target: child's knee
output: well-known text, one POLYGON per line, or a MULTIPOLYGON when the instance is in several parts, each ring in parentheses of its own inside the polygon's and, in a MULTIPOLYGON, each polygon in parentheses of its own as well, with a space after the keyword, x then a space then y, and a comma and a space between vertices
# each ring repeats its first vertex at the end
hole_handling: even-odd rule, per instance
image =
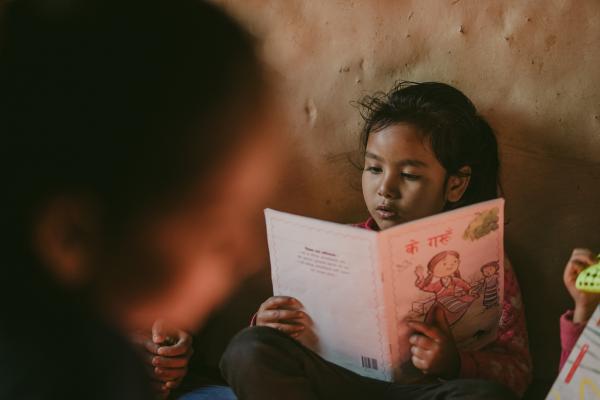
POLYGON ((480 400, 478 399, 493 400, 516 400, 517 398, 513 392, 505 386, 496 382, 487 380, 471 379, 460 379, 458 380, 450 381, 445 384, 452 390, 449 390, 451 395, 448 399, 480 400))
POLYGON ((241 369, 246 366, 252 367, 273 356, 273 353, 285 346, 292 340, 274 329, 265 327, 252 327, 243 330, 232 339, 222 357, 220 364, 221 370, 225 373, 230 365, 232 368, 241 369))

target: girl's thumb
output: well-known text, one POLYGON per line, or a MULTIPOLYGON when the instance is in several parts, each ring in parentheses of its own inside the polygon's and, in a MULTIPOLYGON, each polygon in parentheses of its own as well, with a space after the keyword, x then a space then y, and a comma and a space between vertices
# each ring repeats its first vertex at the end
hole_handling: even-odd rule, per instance
POLYGON ((436 324, 441 331, 449 337, 453 338, 451 329, 448 320, 444 311, 442 307, 437 307, 434 312, 435 312, 435 318, 436 324))
POLYGON ((154 343, 159 344, 163 343, 167 338, 168 332, 167 334, 164 320, 160 319, 155 321, 152 327, 152 339, 154 343))

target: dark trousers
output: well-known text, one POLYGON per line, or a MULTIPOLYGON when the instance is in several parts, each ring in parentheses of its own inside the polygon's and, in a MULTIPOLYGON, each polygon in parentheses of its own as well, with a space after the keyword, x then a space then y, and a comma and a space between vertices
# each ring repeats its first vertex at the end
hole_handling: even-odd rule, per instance
POLYGON ((363 377, 348 370, 326 361, 288 336, 274 329, 263 327, 252 327, 240 332, 229 345, 221 361, 221 368, 223 375, 240 400, 314 400, 318 399, 331 400, 373 399, 398 400, 468 400, 472 399, 499 400, 512 400, 517 398, 512 392, 500 384, 491 381, 458 379, 450 381, 430 384, 395 384, 363 377))

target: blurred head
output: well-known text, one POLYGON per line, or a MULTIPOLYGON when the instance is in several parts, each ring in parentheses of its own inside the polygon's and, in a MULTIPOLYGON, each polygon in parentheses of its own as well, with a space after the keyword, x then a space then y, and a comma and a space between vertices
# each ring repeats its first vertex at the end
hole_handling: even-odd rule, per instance
MULTIPOLYGON (((11 256, 3 271, 17 280, 81 296, 121 323, 142 327, 160 315, 183 327, 196 325, 245 276, 239 262, 254 263, 252 228, 275 179, 277 155, 273 121, 266 114, 271 104, 251 38, 223 12, 198 0, 108 0, 24 1, 9 2, 5 11, 0 58, 0 120, 2 125, 2 176, 6 194, 2 201, 2 223, 7 237, 3 244, 11 256)), ((11 295, 26 297, 22 287, 16 285, 11 295)))
POLYGON ((365 164, 362 181, 364 198, 370 214, 382 230, 398 224, 497 197, 498 173, 499 164, 496 139, 490 127, 478 113, 471 101, 460 91, 446 84, 433 82, 423 83, 401 82, 389 92, 366 97, 360 103, 365 121, 361 136, 361 149, 364 155, 365 164))

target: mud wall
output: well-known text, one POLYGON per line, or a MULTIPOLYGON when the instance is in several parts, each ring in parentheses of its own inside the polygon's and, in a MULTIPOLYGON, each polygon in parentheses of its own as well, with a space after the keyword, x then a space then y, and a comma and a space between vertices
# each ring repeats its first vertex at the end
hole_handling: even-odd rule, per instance
POLYGON ((562 284, 562 268, 573 246, 589 246, 600 251, 600 2, 593 0, 511 0, 501 1, 459 0, 344 0, 218 0, 259 39, 260 48, 277 84, 277 98, 289 111, 290 123, 281 130, 291 137, 299 154, 290 161, 291 174, 284 185, 289 202, 281 202, 284 209, 341 222, 357 221, 366 215, 360 190, 360 173, 350 162, 355 155, 360 119, 351 102, 372 91, 388 89, 396 80, 435 80, 450 83, 465 91, 495 128, 501 148, 503 190, 507 199, 507 248, 522 284, 537 378, 550 378, 556 375, 559 351, 558 316, 571 304, 562 284))

